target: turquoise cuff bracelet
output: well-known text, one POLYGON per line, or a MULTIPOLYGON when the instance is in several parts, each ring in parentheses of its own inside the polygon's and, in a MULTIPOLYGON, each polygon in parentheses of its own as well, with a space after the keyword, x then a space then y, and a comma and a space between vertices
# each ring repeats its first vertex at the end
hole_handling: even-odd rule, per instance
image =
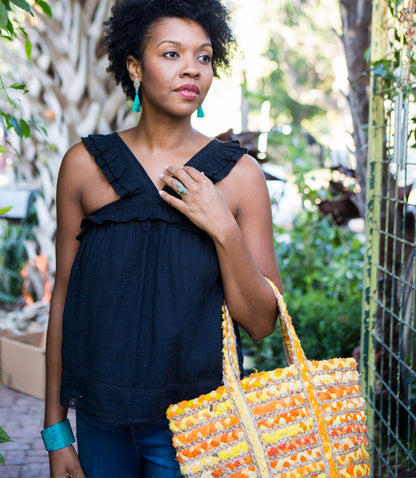
POLYGON ((48 452, 58 450, 67 446, 72 445, 75 441, 71 426, 68 419, 55 424, 42 430, 41 434, 45 447, 48 452))

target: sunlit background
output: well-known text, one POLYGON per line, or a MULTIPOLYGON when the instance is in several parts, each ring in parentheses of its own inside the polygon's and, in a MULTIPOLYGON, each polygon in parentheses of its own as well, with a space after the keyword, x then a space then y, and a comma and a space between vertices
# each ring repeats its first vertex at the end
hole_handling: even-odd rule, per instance
MULTIPOLYGON (((341 162, 346 165, 354 160, 346 153, 352 146, 350 135, 352 128, 350 114, 346 97, 348 93, 348 76, 343 48, 339 36, 341 31, 339 6, 337 1, 318 2, 312 7, 308 5, 296 6, 298 2, 288 2, 287 9, 273 2, 262 0, 251 2, 240 0, 228 0, 227 4, 232 9, 238 46, 230 76, 215 80, 210 93, 205 102, 206 117, 194 124, 207 134, 214 136, 231 128, 237 133, 241 131, 275 131, 280 127, 279 131, 286 135, 292 132, 292 118, 283 110, 271 117, 268 105, 267 91, 262 85, 262 81, 270 76, 272 72, 279 68, 290 77, 288 51, 299 52, 299 57, 304 56, 308 77, 321 79, 310 86, 295 83, 296 79, 286 85, 286 92, 300 103, 304 102, 326 109, 313 118, 305 118, 301 123, 304 132, 308 132, 321 144, 328 148, 334 163, 341 162), (270 57, 269 47, 273 41, 281 45, 281 57, 288 56, 280 65, 270 57), (285 24, 290 14, 295 23, 291 25, 285 24), (254 107, 254 97, 258 101, 254 107), (266 97, 261 101, 260 96, 266 97)), ((280 163, 284 162, 286 158, 278 158, 271 150, 271 159, 280 163)), ((276 113, 272 103, 272 112, 276 113)))

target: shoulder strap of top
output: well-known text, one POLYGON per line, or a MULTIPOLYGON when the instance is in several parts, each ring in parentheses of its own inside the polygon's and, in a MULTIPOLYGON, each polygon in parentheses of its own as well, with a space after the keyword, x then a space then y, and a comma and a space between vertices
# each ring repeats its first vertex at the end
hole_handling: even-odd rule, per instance
POLYGON ((118 147, 113 134, 104 135, 100 134, 96 134, 81 138, 87 149, 94 158, 97 164, 118 195, 122 198, 136 190, 138 184, 136 176, 129 167, 129 163, 123 158, 123 154, 118 147))
POLYGON ((243 155, 247 153, 247 148, 241 147, 239 141, 222 142, 218 140, 214 139, 211 143, 215 148, 208 148, 207 151, 206 159, 203 164, 201 164, 199 169, 215 183, 221 180, 228 175, 237 162, 243 155))

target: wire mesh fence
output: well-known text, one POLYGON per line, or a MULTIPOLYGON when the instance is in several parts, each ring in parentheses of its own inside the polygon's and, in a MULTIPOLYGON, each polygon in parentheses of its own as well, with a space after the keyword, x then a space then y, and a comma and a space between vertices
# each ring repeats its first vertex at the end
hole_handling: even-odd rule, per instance
POLYGON ((371 62, 372 77, 370 107, 367 200, 367 239, 362 341, 362 367, 363 389, 367 402, 368 427, 374 477, 416 477, 416 275, 415 258, 416 240, 415 236, 416 202, 416 118, 414 38, 415 0, 373 0, 373 11, 371 62))

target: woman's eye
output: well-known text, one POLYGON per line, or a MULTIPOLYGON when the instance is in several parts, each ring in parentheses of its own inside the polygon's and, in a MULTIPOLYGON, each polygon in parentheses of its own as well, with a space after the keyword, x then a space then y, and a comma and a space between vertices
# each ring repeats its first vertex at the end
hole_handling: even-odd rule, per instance
POLYGON ((164 56, 168 58, 174 58, 178 56, 178 54, 177 53, 173 51, 169 51, 169 52, 164 53, 163 57, 164 56))
POLYGON ((209 63, 211 62, 211 58, 210 56, 206 54, 207 55, 201 55, 198 59, 204 63, 209 63))

